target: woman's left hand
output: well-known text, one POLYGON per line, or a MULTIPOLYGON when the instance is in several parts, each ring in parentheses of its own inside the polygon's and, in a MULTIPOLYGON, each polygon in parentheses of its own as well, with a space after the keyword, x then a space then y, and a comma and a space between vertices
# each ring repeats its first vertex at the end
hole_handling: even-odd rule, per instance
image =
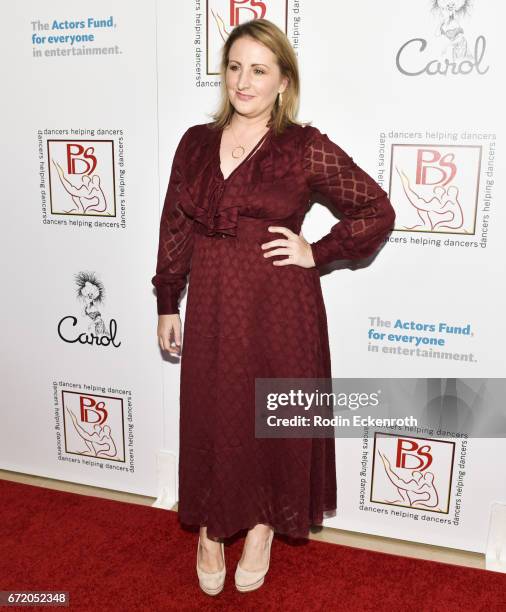
POLYGON ((273 249, 263 254, 265 258, 276 255, 287 255, 287 258, 282 260, 275 260, 271 263, 278 266, 295 264, 305 268, 310 268, 315 266, 312 250, 310 245, 302 235, 302 230, 298 235, 288 228, 279 226, 269 226, 268 230, 272 232, 285 234, 286 238, 279 238, 262 244, 261 249, 273 249))

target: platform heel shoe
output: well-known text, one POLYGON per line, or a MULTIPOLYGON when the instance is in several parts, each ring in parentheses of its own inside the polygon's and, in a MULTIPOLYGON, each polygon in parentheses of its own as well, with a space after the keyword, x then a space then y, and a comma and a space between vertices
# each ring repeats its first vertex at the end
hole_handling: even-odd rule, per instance
POLYGON ((196 567, 200 588, 209 595, 215 595, 219 593, 223 590, 226 572, 224 549, 224 543, 221 541, 221 552, 224 563, 223 569, 215 572, 206 572, 199 567, 199 559, 200 537, 199 535, 197 550, 197 560, 196 567))
POLYGON ((238 562, 235 574, 235 587, 241 592, 246 592, 255 590, 263 585, 265 576, 269 570, 271 547, 274 534, 274 530, 271 530, 268 546, 268 552, 269 556, 266 568, 258 571, 249 571, 242 568, 238 562))

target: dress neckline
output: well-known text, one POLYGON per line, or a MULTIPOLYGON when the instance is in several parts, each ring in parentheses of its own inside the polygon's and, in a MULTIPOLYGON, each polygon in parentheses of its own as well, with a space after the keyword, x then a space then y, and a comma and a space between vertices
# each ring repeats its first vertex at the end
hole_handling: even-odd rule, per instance
POLYGON ((272 125, 268 130, 257 142, 253 147, 246 157, 235 167, 229 175, 225 178, 221 169, 221 159, 220 154, 221 144, 224 127, 218 130, 217 145, 217 149, 216 153, 218 170, 220 176, 223 182, 227 183, 231 178, 253 155, 269 138, 273 131, 272 125))

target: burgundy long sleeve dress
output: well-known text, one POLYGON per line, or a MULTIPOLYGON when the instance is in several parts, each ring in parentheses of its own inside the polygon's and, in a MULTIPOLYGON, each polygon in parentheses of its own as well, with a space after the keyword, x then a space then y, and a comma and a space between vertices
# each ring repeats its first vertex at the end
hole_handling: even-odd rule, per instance
POLYGON ((278 532, 296 538, 307 538, 310 526, 318 524, 336 512, 335 440, 331 438, 255 438, 255 378, 331 378, 331 368, 326 314, 318 270, 330 261, 363 259, 375 252, 394 225, 395 214, 385 191, 338 146, 315 127, 292 124, 277 136, 272 127, 225 180, 221 170, 219 153, 222 129, 212 130, 209 123, 189 127, 177 146, 161 218, 157 267, 152 282, 156 288, 158 314, 179 313, 179 299, 189 277, 181 359, 180 397, 179 520, 184 525, 206 525, 209 538, 223 538, 262 522, 270 525, 278 532), (306 268, 295 265, 274 266, 272 262, 285 256, 264 257, 260 244, 286 236, 266 230, 271 225, 287 227, 299 234, 313 191, 324 195, 344 216, 325 236, 311 245, 316 267, 306 268))

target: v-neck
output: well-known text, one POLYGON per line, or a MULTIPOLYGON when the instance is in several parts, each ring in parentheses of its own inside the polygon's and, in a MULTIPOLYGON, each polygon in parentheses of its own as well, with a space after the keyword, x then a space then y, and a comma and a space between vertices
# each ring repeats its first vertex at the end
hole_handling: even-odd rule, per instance
POLYGON ((229 175, 225 178, 221 169, 221 159, 220 154, 222 138, 224 128, 222 128, 218 131, 217 146, 217 150, 218 170, 221 176, 224 183, 228 182, 232 176, 237 171, 244 165, 268 138, 272 132, 272 126, 270 126, 268 130, 257 142, 246 157, 235 167, 229 175))

